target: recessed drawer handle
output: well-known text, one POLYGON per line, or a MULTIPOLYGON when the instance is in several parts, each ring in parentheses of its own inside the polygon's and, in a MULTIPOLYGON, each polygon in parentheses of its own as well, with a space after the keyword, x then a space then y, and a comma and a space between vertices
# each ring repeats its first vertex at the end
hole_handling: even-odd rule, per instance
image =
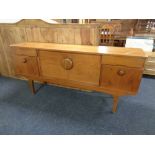
POLYGON ((117 74, 120 76, 124 76, 126 73, 126 71, 121 69, 117 71, 117 74))
POLYGON ((66 58, 64 59, 63 59, 62 63, 62 67, 67 70, 69 70, 73 68, 73 62, 71 58, 66 58))
POLYGON ((27 61, 27 59, 25 57, 22 61, 22 63, 26 63, 27 61))

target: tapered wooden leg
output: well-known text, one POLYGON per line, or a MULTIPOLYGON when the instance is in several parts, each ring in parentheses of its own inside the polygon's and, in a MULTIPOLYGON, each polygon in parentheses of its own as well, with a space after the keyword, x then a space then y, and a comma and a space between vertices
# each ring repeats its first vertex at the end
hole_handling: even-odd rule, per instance
POLYGON ((115 96, 114 94, 113 99, 113 107, 112 111, 114 114, 117 110, 117 108, 119 97, 120 96, 115 96))
POLYGON ((35 94, 34 81, 32 80, 28 80, 29 84, 32 94, 35 94))

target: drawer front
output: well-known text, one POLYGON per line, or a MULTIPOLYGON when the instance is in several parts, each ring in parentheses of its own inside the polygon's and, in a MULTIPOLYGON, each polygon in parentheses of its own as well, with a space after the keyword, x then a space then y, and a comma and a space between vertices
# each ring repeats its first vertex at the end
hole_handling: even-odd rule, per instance
POLYGON ((143 58, 131 57, 115 56, 106 55, 102 56, 102 64, 115 65, 121 65, 129 67, 143 67, 145 62, 145 59, 143 58))
POLYGON ((101 86, 109 88, 114 89, 122 90, 128 92, 133 92, 133 93, 137 92, 141 80, 141 76, 143 72, 143 69, 135 69, 127 67, 118 66, 106 65, 102 65, 101 74, 101 86))
POLYGON ((52 77, 60 79, 70 80, 78 82, 91 83, 89 84, 99 85, 100 67, 100 56, 95 55, 81 54, 74 54, 68 53, 43 51, 39 51, 40 69, 41 67, 41 75, 45 77, 52 77))
POLYGON ((30 49, 20 48, 16 48, 15 50, 15 54, 18 55, 32 56, 36 56, 37 54, 35 49, 30 49))
POLYGON ((14 57, 15 72, 17 75, 32 76, 37 76, 39 75, 38 64, 37 66, 37 61, 36 57, 23 56, 19 56, 17 55, 15 56, 14 57))

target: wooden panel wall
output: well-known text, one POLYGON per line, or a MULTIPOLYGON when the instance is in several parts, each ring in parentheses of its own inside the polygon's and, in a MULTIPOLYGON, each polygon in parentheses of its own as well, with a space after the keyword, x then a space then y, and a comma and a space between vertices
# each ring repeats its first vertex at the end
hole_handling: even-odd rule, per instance
POLYGON ((81 25, 77 24, 50 24, 45 22, 41 20, 21 20, 20 22, 13 24, 0 24, 0 73, 5 76, 9 76, 11 77, 15 76, 12 60, 11 48, 8 46, 13 43, 28 42, 42 42, 71 44, 92 45, 98 45, 99 43, 99 28, 98 30, 99 25, 97 24, 85 24, 81 25))

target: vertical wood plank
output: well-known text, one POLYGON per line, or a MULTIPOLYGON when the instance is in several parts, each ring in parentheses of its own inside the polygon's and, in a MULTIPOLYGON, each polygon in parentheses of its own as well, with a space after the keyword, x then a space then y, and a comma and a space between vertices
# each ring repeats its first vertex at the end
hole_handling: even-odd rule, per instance
POLYGON ((55 29, 50 28, 46 28, 42 27, 40 29, 40 33, 44 41, 42 42, 52 43, 56 43, 57 42, 57 38, 55 29))
POLYGON ((63 43, 62 32, 62 28, 56 28, 56 33, 57 39, 57 43, 61 43, 59 44, 63 43))
POLYGON ((7 69, 7 75, 10 76, 14 76, 15 74, 13 66, 12 59, 11 49, 9 45, 13 43, 18 43, 26 41, 26 37, 25 30, 24 28, 12 27, 8 27, 4 28, 1 28, 1 39, 2 45, 1 45, 3 49, 6 66, 5 66, 7 69))
POLYGON ((27 40, 28 42, 32 42, 33 40, 32 31, 31 27, 25 27, 25 29, 27 40))
POLYGON ((75 44, 81 45, 82 44, 81 37, 81 29, 80 28, 76 28, 75 30, 74 28, 74 38, 75 44))
POLYGON ((94 28, 91 28, 90 31, 90 38, 89 36, 90 41, 90 45, 94 45, 95 43, 95 33, 94 28))
POLYGON ((91 45, 90 38, 90 29, 88 28, 81 28, 81 38, 82 42, 81 40, 82 45, 91 45))
POLYGON ((74 34, 75 36, 74 31, 75 30, 71 28, 65 29, 67 28, 62 28, 61 31, 61 35, 62 43, 65 44, 74 44, 75 40, 74 42, 74 34))
POLYGON ((28 40, 30 42, 45 42, 45 41, 42 35, 41 34, 40 28, 38 27, 30 27, 26 28, 27 41, 28 40))
POLYGON ((94 35, 95 33, 94 38, 94 45, 99 46, 100 42, 100 32, 99 28, 94 28, 94 35))
POLYGON ((5 76, 9 75, 9 73, 7 59, 6 53, 3 46, 2 36, 1 33, 2 29, 0 27, 0 73, 1 75, 5 75, 5 76))

